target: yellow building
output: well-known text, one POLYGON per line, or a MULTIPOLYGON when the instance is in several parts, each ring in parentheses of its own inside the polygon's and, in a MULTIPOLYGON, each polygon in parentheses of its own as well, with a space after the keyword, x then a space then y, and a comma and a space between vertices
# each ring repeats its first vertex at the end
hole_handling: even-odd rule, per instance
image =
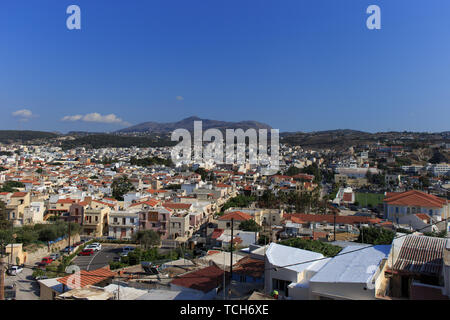
POLYGON ((99 208, 95 209, 90 207, 85 210, 83 222, 82 227, 82 233, 86 235, 95 236, 100 236, 107 235, 108 231, 108 225, 109 215, 112 210, 108 207, 99 208))

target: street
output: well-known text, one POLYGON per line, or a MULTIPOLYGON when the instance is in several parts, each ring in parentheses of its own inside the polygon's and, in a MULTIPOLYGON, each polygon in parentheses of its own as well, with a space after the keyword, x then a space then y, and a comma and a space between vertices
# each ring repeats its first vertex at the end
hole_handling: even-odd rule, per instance
POLYGON ((23 271, 16 276, 11 276, 7 275, 5 279, 5 284, 6 286, 15 284, 16 288, 16 300, 39 300, 39 285, 37 281, 32 278, 33 269, 28 268, 24 268, 23 271))

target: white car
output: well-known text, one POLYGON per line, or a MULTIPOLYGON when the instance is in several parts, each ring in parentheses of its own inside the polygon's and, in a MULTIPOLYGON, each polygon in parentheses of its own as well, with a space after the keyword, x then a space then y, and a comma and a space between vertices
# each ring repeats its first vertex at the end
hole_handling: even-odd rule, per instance
POLYGON ((93 243, 89 245, 84 249, 93 249, 95 251, 99 251, 103 248, 102 247, 100 243, 93 243))
POLYGON ((12 267, 8 269, 7 273, 12 276, 16 276, 17 275, 23 271, 23 267, 19 266, 10 266, 12 267))

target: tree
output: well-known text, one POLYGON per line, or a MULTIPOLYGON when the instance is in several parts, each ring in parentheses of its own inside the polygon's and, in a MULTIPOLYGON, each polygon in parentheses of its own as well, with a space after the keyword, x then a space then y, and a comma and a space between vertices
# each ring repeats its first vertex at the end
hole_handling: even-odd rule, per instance
POLYGON ((199 167, 196 171, 195 169, 195 173, 200 174, 201 176, 202 181, 206 181, 207 178, 209 174, 208 171, 207 171, 203 168, 199 167))
POLYGON ((322 242, 318 240, 313 240, 298 238, 294 238, 281 241, 280 244, 283 245, 320 253, 327 257, 332 257, 337 255, 342 249, 341 247, 322 242))
POLYGON ((235 207, 248 207, 251 203, 255 201, 256 199, 255 197, 251 196, 238 195, 238 196, 232 198, 225 203, 222 208, 222 212, 223 212, 230 208, 235 207))
POLYGON ((249 220, 242 221, 239 226, 239 229, 245 231, 257 232, 261 230, 261 228, 253 219, 249 219, 249 220))
POLYGON ((390 245, 394 238, 396 232, 378 227, 364 227, 360 229, 360 233, 357 242, 362 243, 366 243, 376 245, 390 245))
POLYGON ((18 191, 17 188, 24 188, 25 186, 23 183, 15 181, 6 181, 0 189, 0 192, 9 192, 9 193, 18 191))
POLYGON ((317 164, 316 163, 312 163, 314 164, 308 166, 301 171, 306 174, 314 175, 315 179, 314 180, 315 183, 321 183, 322 179, 322 175, 320 170, 317 164))
POLYGON ((123 195, 135 189, 131 182, 128 178, 127 176, 121 176, 121 177, 114 179, 113 183, 112 184, 112 196, 116 199, 120 201, 124 200, 123 195))
POLYGON ((136 241, 140 242, 146 249, 160 244, 160 237, 158 233, 152 230, 145 230, 137 232, 133 236, 133 240, 136 241))
POLYGON ((293 176, 298 174, 301 173, 301 169, 297 167, 293 166, 289 167, 285 174, 289 176, 293 176))
POLYGON ((437 232, 434 231, 430 232, 424 232, 423 234, 426 236, 433 237, 446 238, 447 236, 447 231, 445 230, 437 232))
POLYGON ((438 164, 442 163, 447 162, 447 160, 445 156, 437 149, 435 149, 433 155, 428 161, 430 163, 434 164, 438 164))

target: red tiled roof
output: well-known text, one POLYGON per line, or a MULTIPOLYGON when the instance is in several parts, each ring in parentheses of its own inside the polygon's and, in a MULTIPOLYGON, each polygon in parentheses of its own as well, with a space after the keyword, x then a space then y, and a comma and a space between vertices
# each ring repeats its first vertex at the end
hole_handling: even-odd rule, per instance
POLYGON ((264 274, 264 270, 265 264, 263 260, 254 259, 247 256, 239 261, 233 269, 233 273, 234 272, 241 275, 247 275, 256 278, 261 278, 264 274))
POLYGON ((215 229, 212 234, 211 237, 212 239, 216 239, 222 235, 224 231, 223 229, 215 229))
MULTIPOLYGON (((296 213, 292 214, 285 214, 284 216, 285 220, 292 220, 293 217, 297 217, 299 219, 309 223, 312 222, 316 222, 320 223, 324 222, 329 223, 334 223, 334 215, 327 214, 323 215, 323 214, 318 215, 310 214, 299 214, 296 213)), ((382 220, 377 218, 373 218, 361 216, 342 216, 336 215, 336 223, 343 224, 356 224, 363 223, 376 224, 382 222, 382 220)))
POLYGON ((235 211, 226 214, 220 217, 219 220, 224 221, 231 221, 231 219, 233 219, 239 221, 243 221, 252 219, 252 215, 251 217, 250 215, 240 211, 235 211))
POLYGON ((393 195, 389 194, 387 196, 384 200, 384 202, 390 205, 409 206, 432 207, 436 207, 441 208, 448 203, 447 200, 438 197, 433 195, 429 194, 416 190, 412 190, 401 193, 393 195))
POLYGON ((60 204, 68 204, 77 203, 78 201, 79 200, 71 199, 60 199, 55 203, 60 204))
POLYGON ((224 184, 218 183, 220 184, 216 184, 216 187, 221 188, 229 188, 232 186, 230 185, 224 184))
MULTIPOLYGON (((94 285, 99 283, 109 278, 112 278, 118 274, 111 271, 107 265, 106 267, 91 271, 81 270, 79 276, 80 281, 79 284, 82 288, 89 285, 94 285)), ((57 280, 59 282, 71 288, 72 288, 77 284, 74 280, 73 275, 69 275, 64 277, 57 280)))
POLYGON ((344 193, 343 197, 343 201, 347 202, 351 202, 352 200, 353 193, 346 193, 348 192, 344 193))
POLYGON ((431 219, 429 215, 420 213, 415 215, 420 219, 423 220, 425 220, 428 224, 431 219))
POLYGON ((303 224, 306 222, 302 220, 298 217, 292 216, 291 219, 292 222, 295 223, 299 224, 303 224))
POLYGON ((155 207, 159 202, 160 201, 150 199, 150 200, 140 202, 130 205, 130 207, 132 207, 140 205, 144 205, 144 204, 148 205, 152 207, 155 207))
POLYGON ((163 207, 173 209, 189 209, 192 205, 193 204, 181 203, 173 203, 167 202, 162 204, 163 207))
POLYGON ((205 293, 209 292, 220 285, 223 281, 223 277, 224 271, 216 266, 214 265, 209 267, 185 274, 176 279, 174 279, 171 283, 175 285, 183 287, 201 291, 205 293))
POLYGON ((28 194, 25 192, 16 192, 12 194, 12 196, 13 198, 18 197, 24 197, 28 194))

